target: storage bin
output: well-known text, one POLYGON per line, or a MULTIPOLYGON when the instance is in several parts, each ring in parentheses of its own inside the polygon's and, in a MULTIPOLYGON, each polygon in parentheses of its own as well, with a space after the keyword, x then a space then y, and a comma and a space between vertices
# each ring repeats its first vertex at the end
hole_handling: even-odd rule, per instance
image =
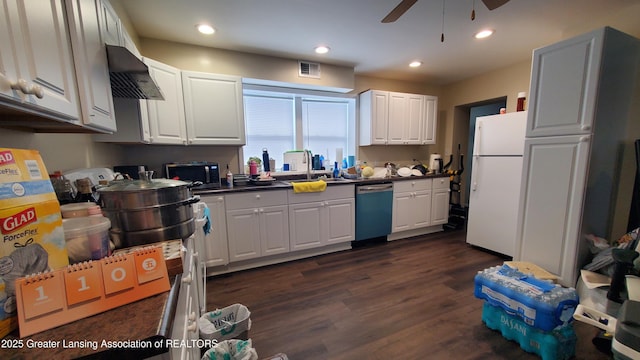
POLYGON ((546 332, 526 324, 519 318, 506 312, 499 306, 494 306, 487 302, 483 304, 482 320, 488 328, 500 331, 503 336, 507 339, 517 342, 523 350, 539 355, 544 360, 564 360, 572 358, 575 354, 575 350, 577 337, 573 328, 573 324, 568 324, 550 332, 546 332))
POLYGON ((504 311, 521 319, 527 324, 545 331, 550 331, 559 326, 563 326, 573 321, 573 314, 579 302, 578 296, 575 289, 563 287, 550 281, 537 279, 533 276, 527 275, 507 266, 503 265, 489 268, 479 272, 474 279, 475 285, 474 294, 477 298, 485 300, 492 305, 501 307, 504 311))
POLYGON ((198 327, 200 330, 200 338, 205 339, 221 341, 231 339, 237 339, 248 340, 248 332, 251 327, 250 311, 247 307, 241 304, 233 304, 222 309, 218 309, 204 314, 198 319, 198 327))

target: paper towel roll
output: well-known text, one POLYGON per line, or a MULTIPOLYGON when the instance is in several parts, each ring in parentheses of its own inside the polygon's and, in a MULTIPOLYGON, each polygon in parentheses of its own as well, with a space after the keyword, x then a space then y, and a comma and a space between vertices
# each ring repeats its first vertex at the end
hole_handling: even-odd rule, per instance
POLYGON ((341 163, 343 159, 343 149, 341 148, 336 148, 336 157, 335 161, 341 164, 341 163))

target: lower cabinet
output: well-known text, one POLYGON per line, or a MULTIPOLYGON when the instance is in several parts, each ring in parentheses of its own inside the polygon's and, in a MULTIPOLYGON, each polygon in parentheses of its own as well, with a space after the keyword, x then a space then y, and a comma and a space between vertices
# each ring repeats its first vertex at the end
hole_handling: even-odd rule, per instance
POLYGON ((322 193, 305 193, 297 194, 290 190, 288 194, 289 202, 289 207, 291 250, 300 250, 318 247, 341 242, 349 242, 355 239, 355 202, 353 185, 340 185, 342 186, 329 187, 322 193))
POLYGON ((430 179, 420 179, 394 182, 393 212, 392 219, 392 233, 396 233, 411 230, 448 223, 450 190, 449 185, 450 181, 448 177, 441 177, 430 179))
POLYGON ((434 178, 432 184, 432 196, 431 219, 431 225, 439 225, 448 223, 450 196, 450 180, 447 176, 442 178, 434 178))
POLYGON ((287 252, 289 251, 289 222, 286 190, 269 191, 231 194, 225 196, 227 233, 229 248, 229 258, 231 262, 238 261, 287 252))
MULTIPOLYGON (((183 265, 183 273, 180 278, 180 286, 175 316, 171 332, 171 339, 189 342, 199 340, 199 331, 197 321, 200 315, 198 296, 197 275, 196 277, 198 262, 194 252, 193 238, 185 239, 186 252, 183 265)), ((183 347, 170 347, 170 359, 200 359, 200 349, 194 346, 190 347, 185 346, 183 347)))
POLYGON ((392 232, 399 232, 424 227, 431 225, 432 179, 426 179, 422 180, 402 181, 394 182, 394 189, 392 219, 392 232))
POLYGON ((202 195, 201 199, 208 207, 210 212, 211 232, 205 236, 205 253, 202 258, 207 267, 211 267, 225 265, 229 263, 228 239, 227 232, 225 201, 224 196, 215 195, 211 196, 202 195))

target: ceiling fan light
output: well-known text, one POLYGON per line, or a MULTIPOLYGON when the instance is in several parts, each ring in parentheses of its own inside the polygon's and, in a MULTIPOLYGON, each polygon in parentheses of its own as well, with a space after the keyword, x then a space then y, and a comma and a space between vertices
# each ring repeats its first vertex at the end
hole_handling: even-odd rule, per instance
POLYGON ((422 64, 422 62, 420 61, 413 61, 408 65, 413 68, 420 67, 422 64))
POLYGON ((330 48, 326 46, 318 46, 314 49, 317 54, 325 54, 329 52, 330 48))
POLYGON ((483 39, 493 35, 494 31, 495 30, 489 29, 484 29, 486 30, 482 30, 476 33, 474 36, 477 39, 483 39))
POLYGON ((197 27, 197 28, 200 33, 208 35, 215 33, 215 29, 209 25, 207 24, 199 24, 195 26, 197 27))

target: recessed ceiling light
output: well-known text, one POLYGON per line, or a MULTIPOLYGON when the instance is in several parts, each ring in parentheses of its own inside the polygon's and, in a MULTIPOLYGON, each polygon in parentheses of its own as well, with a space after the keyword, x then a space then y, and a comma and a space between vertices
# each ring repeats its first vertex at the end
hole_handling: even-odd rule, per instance
POLYGON ((409 64, 410 67, 418 67, 422 65, 422 62, 420 61, 414 61, 409 64))
POLYGON ((494 33, 494 30, 490 29, 484 29, 486 30, 482 30, 475 34, 474 37, 477 39, 481 39, 486 38, 490 36, 494 33))
POLYGON ((209 25, 205 24, 200 24, 196 26, 199 32, 203 34, 209 35, 215 33, 215 29, 209 25))
POLYGON ((318 54, 325 54, 329 52, 330 48, 326 46, 318 46, 315 48, 315 52, 318 54))

